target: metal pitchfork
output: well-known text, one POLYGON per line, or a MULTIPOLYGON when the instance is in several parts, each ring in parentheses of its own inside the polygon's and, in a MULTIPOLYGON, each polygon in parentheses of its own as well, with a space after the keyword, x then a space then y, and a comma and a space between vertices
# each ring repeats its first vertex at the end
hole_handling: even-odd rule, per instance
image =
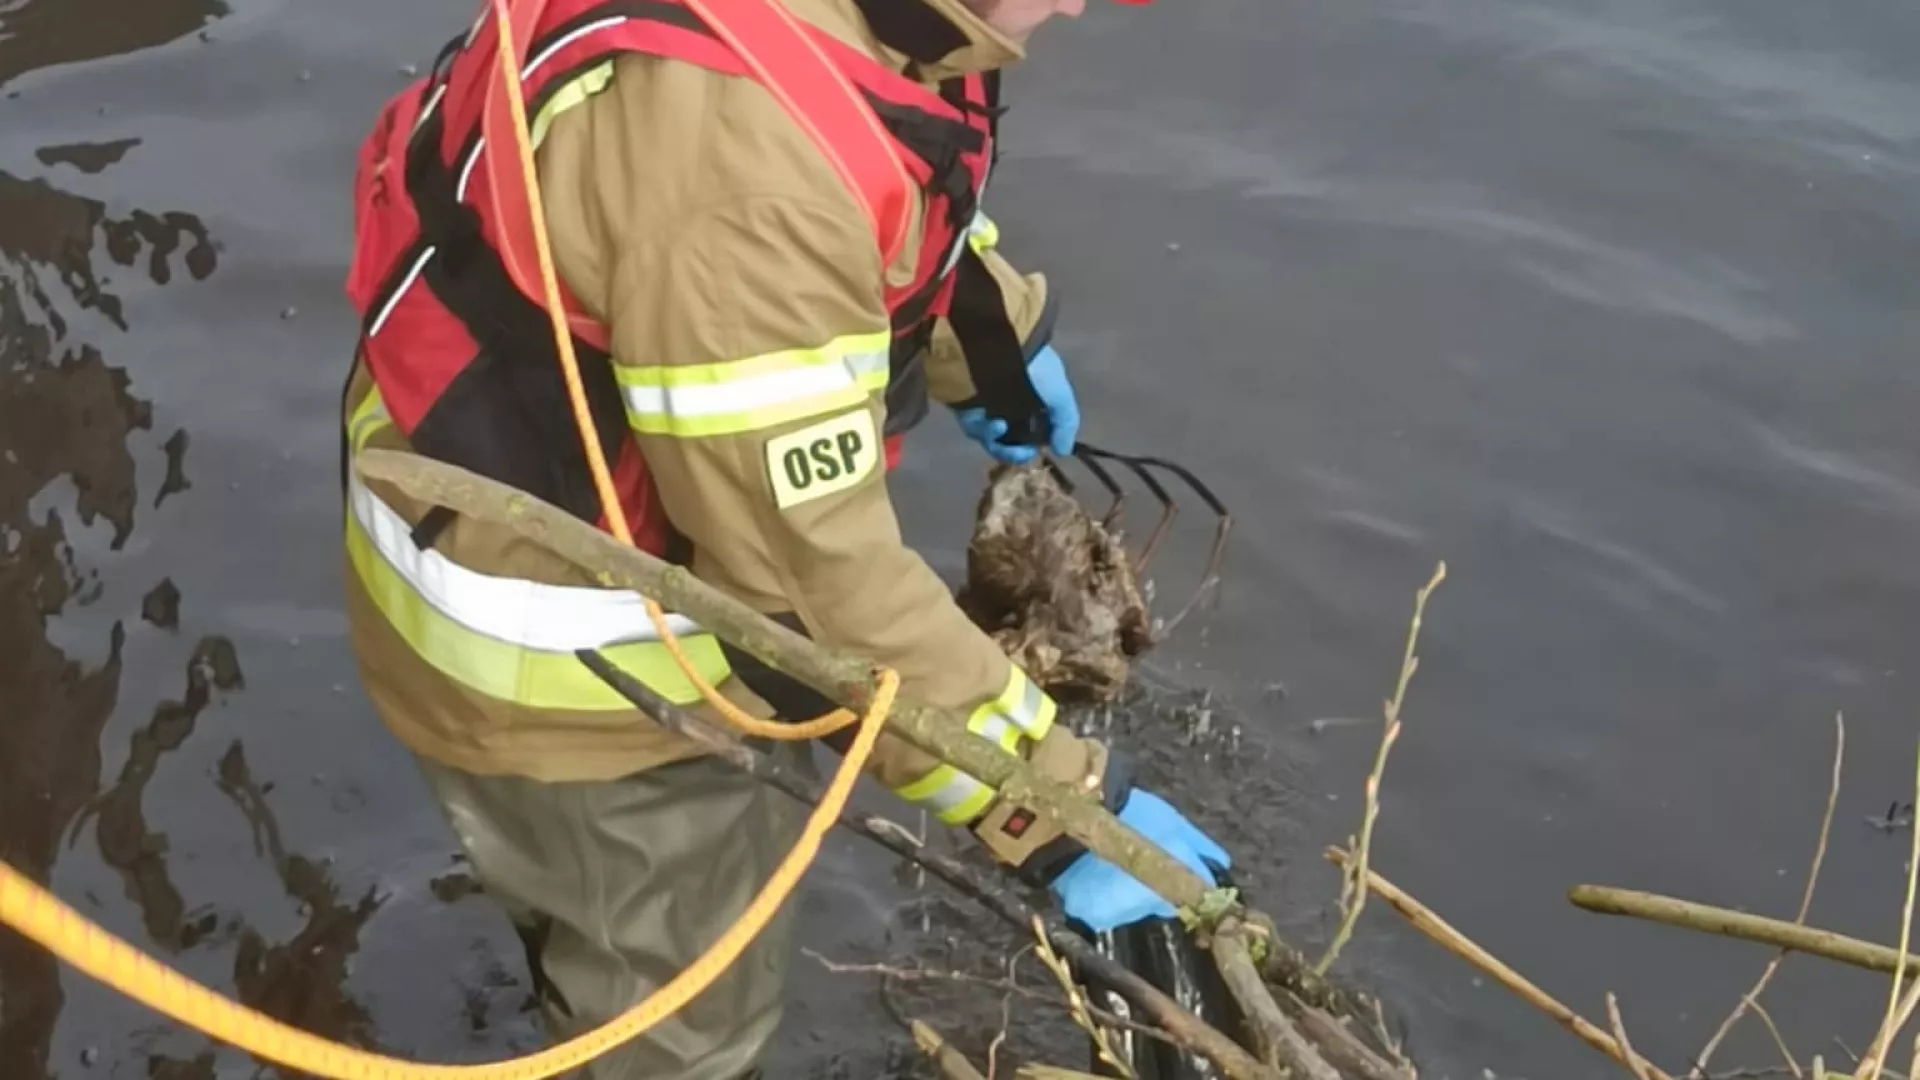
MULTIPOLYGON (((1161 515, 1134 564, 1135 578, 1143 578, 1149 564, 1179 513, 1179 505, 1150 469, 1161 469, 1174 475, 1191 488, 1218 518, 1205 575, 1188 601, 1171 620, 1165 623, 1156 638, 1164 640, 1218 584, 1227 541, 1233 522, 1232 514, 1212 490, 1184 466, 1155 456, 1131 455, 1105 450, 1083 442, 1076 442, 1073 455, 1096 479, 1113 500, 1099 522, 1109 533, 1117 527, 1125 507, 1126 493, 1103 462, 1119 463, 1138 477, 1162 506, 1161 515)), ((1042 455, 1049 472, 1070 496, 1077 488, 1055 457, 1042 455)))

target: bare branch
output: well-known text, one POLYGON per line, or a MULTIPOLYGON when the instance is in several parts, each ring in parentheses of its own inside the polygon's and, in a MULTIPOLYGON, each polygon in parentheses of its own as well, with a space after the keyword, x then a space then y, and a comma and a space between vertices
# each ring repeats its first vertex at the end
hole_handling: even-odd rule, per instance
MULTIPOLYGON (((1613 1037, 1571 1010, 1447 923, 1421 903, 1375 872, 1368 870, 1367 886, 1393 907, 1417 929, 1473 965, 1519 997, 1546 1013, 1595 1049, 1623 1064, 1637 1060, 1645 1066, 1651 1080, 1673 1080, 1668 1074, 1642 1059, 1627 1056, 1613 1037)), ((1329 860, 1344 867, 1351 863, 1351 855, 1330 847, 1326 853, 1329 860)))
POLYGON ((1125 1080, 1137 1080, 1137 1076, 1129 1063, 1120 1058, 1113 1050, 1107 1031, 1094 1020, 1089 1006, 1074 980, 1065 961, 1060 958, 1050 943, 1046 929, 1039 917, 1035 916, 1032 923, 1032 930, 1038 946, 1038 956, 1054 975, 1070 1003, 1070 1010, 1076 1024, 1084 1030, 1093 1041, 1100 1059, 1115 1070, 1125 1080))
MULTIPOLYGON (((866 974, 903 982, 948 982, 993 990, 1058 1009, 1069 1010, 1070 1004, 1057 995, 1008 979, 996 979, 958 971, 896 966, 880 963, 855 963, 834 961, 811 949, 803 947, 800 952, 834 974, 866 974)), ((1177 1046, 1183 1046, 1180 1040, 1166 1030, 1126 1018, 1089 1004, 1088 1009, 1102 1025, 1130 1031, 1177 1046)))
MULTIPOLYGON (((1835 713, 1835 750, 1828 798, 1815 852, 1807 877, 1800 906, 1794 922, 1798 925, 1806 925, 1826 853, 1841 787, 1846 738, 1844 714, 1835 713)), ((1699 1080, 1704 1076, 1713 1055, 1745 1013, 1757 1002, 1775 976, 1790 951, 1783 948, 1772 958, 1755 984, 1745 995, 1697 1056, 1688 1080, 1699 1080)), ((1789 1055, 1788 1060, 1796 1076, 1800 1075, 1799 1067, 1789 1055)))
MULTIPOLYGON (((1915 979, 1903 1002, 1899 997, 1909 958, 1908 954, 1917 887, 1920 883, 1920 827, 1916 827, 1909 856, 1908 879, 1898 950, 1898 958, 1894 971, 1886 1017, 1855 1077, 1867 1080, 1879 1080, 1892 1043, 1920 1001, 1920 979, 1915 979)), ((1920 753, 1916 754, 1915 769, 1916 802, 1920 802, 1920 753)))
POLYGON ((1605 999, 1613 1037, 1626 1065, 1638 1080, 1652 1080, 1647 1065, 1633 1049, 1629 1040, 1615 994, 1609 990, 1605 999))
POLYGON ((1417 592, 1403 654, 1403 660, 1393 696, 1384 705, 1385 726, 1374 764, 1365 784, 1365 805, 1359 838, 1353 846, 1355 858, 1343 880, 1341 895, 1342 919, 1326 953, 1314 968, 1315 975, 1325 976, 1351 937, 1362 911, 1368 891, 1363 884, 1369 862, 1372 836, 1378 816, 1380 788, 1388 756, 1401 731, 1400 715, 1407 689, 1420 664, 1416 649, 1428 598, 1446 578, 1446 565, 1444 561, 1438 564, 1430 582, 1417 592))

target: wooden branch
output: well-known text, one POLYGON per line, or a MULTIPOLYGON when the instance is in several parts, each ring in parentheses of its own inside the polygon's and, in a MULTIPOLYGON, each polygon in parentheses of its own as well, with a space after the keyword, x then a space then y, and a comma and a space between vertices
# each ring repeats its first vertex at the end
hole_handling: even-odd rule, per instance
MULTIPOLYGON (((1893 975, 1900 962, 1898 950, 1804 925, 1651 893, 1594 885, 1580 885, 1571 890, 1568 897, 1576 905, 1591 912, 1637 918, 1679 928, 1756 942, 1893 975)), ((1920 964, 1919 956, 1909 958, 1909 964, 1920 964)))
POLYGON ((964 1055, 950 1044, 934 1028, 917 1019, 910 1022, 910 1029, 916 1045, 940 1070, 947 1080, 985 1080, 981 1073, 968 1061, 964 1055))
MULTIPOLYGON (((1454 928, 1425 906, 1370 869, 1367 881, 1368 887, 1408 920, 1414 927, 1500 983, 1507 989, 1550 1016, 1589 1045, 1625 1066, 1638 1060, 1653 1080, 1673 1080, 1668 1074, 1636 1056, 1630 1058, 1614 1038, 1552 997, 1454 928)), ((1327 858, 1344 869, 1351 861, 1346 852, 1329 848, 1326 853, 1327 858)))
POLYGON ((1058 1067, 1040 1064, 1028 1064, 1020 1067, 1016 1072, 1015 1080, 1107 1080, 1096 1075, 1058 1067))
MULTIPOLYGON (((1044 918, 1049 943, 1078 967, 1080 974, 1119 994, 1156 1024, 1180 1047, 1217 1063, 1231 1080, 1279 1080, 1278 1073, 1255 1060, 1245 1049, 1136 974, 1106 956, 1055 918, 1044 918)), ((765 783, 808 805, 817 803, 824 784, 786 768, 663 699, 595 653, 581 653, 583 662, 618 692, 670 730, 694 740, 765 783)), ((1011 890, 988 880, 980 871, 951 856, 926 850, 904 829, 876 815, 849 814, 842 817, 840 825, 920 867, 1024 932, 1038 913, 1011 890)))
POLYGON ((1222 922, 1211 941, 1212 952, 1229 990, 1252 1026, 1257 1049, 1265 1063, 1283 1067, 1296 1080, 1341 1080, 1339 1074, 1301 1034, 1297 1027, 1282 1011, 1258 974, 1238 920, 1230 918, 1222 922))
POLYGON ((1408 1068, 1392 1063, 1378 1053, 1348 1027, 1323 1010, 1307 1003, 1289 991, 1275 995, 1281 1006, 1318 1048, 1329 1064, 1342 1073, 1363 1080, 1413 1080, 1413 1073, 1408 1068))
MULTIPOLYGON (((526 493, 458 467, 415 454, 369 448, 355 456, 356 469, 367 482, 390 485, 418 502, 450 508, 464 517, 503 528, 591 573, 603 587, 632 589, 687 617, 763 662, 857 713, 871 704, 876 682, 869 663, 830 649, 768 619, 745 604, 697 579, 690 571, 655 558, 526 493)), ((1099 857, 1123 869, 1178 908, 1199 910, 1210 884, 1159 847, 1124 824, 1083 791, 1045 779, 990 740, 967 731, 965 712, 900 701, 889 716, 888 730, 999 791, 1003 797, 1044 812, 1099 857)))

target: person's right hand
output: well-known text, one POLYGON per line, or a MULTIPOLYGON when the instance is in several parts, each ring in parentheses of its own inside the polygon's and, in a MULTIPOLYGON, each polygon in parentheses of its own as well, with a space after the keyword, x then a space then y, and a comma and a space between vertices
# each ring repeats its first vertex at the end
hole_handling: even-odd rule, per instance
MULTIPOLYGON (((1057 457, 1072 456, 1081 424, 1081 416, 1076 394, 1060 354, 1050 344, 1040 349, 1028 364, 1027 375, 1030 385, 1044 407, 1047 424, 1047 445, 1057 457)), ((1011 428, 1006 418, 991 415, 984 407, 974 406, 954 410, 956 420, 965 435, 982 446, 992 458, 1006 464, 1019 465, 1034 461, 1041 449, 1035 446, 999 442, 1011 428)))
MULTIPOLYGON (((1089 852, 1078 857, 1049 886, 1067 917, 1098 933, 1153 917, 1172 918, 1176 913, 1170 904, 1132 876, 1089 852)), ((1218 871, 1232 867, 1229 853, 1163 799, 1138 788, 1131 793, 1118 818, 1213 885, 1218 886, 1218 871)))

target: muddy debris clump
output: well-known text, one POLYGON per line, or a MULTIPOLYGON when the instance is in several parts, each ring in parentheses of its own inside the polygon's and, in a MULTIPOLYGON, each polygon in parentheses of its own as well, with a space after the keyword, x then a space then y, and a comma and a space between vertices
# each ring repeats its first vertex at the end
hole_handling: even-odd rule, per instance
POLYGON ((967 552, 967 579, 957 599, 972 620, 992 635, 1006 654, 1053 697, 1084 704, 1115 701, 1126 685, 1132 661, 1155 643, 1149 612, 1120 533, 1097 522, 1047 467, 1034 465, 996 467, 977 508, 975 529, 967 552))

